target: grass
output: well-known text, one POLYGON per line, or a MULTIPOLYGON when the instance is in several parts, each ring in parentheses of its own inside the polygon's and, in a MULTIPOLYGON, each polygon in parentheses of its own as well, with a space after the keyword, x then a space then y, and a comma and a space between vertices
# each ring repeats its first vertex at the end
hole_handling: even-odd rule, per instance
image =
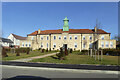
POLYGON ((104 65, 118 65, 118 56, 109 56, 103 55, 103 60, 101 61, 96 60, 95 62, 95 58, 91 58, 90 56, 86 55, 78 55, 82 53, 77 54, 79 53, 77 52, 73 52, 73 53, 68 55, 66 60, 62 60, 56 59, 58 57, 55 55, 51 57, 52 56, 43 58, 31 60, 30 62, 40 62, 55 63, 70 64, 89 64, 104 65))
POLYGON ((5 61, 6 61, 19 59, 31 57, 39 56, 47 54, 56 52, 57 51, 46 52, 42 53, 39 51, 31 51, 30 54, 22 53, 20 53, 20 56, 16 56, 16 53, 7 53, 8 57, 5 57, 1 59, 5 61))

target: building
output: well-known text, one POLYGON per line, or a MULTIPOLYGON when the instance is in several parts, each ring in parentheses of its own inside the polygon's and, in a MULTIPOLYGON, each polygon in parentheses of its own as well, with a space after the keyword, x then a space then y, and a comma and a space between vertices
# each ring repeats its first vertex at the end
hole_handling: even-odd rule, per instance
POLYGON ((93 29, 69 29, 69 24, 68 26, 69 19, 68 21, 67 17, 63 20, 64 22, 63 29, 53 30, 47 30, 41 31, 39 28, 39 30, 32 33, 28 35, 27 36, 29 40, 32 40, 32 49, 36 49, 41 48, 55 50, 59 49, 64 46, 68 48, 72 48, 74 50, 88 50, 89 48, 93 48, 93 44, 94 44, 96 49, 100 48, 104 49, 102 48, 116 48, 116 40, 111 40, 110 38, 110 34, 112 33, 107 33, 107 32, 101 29, 97 29, 97 27, 96 27, 93 29))
POLYGON ((27 38, 23 39, 24 40, 17 39, 20 40, 20 47, 25 47, 23 46, 28 47, 26 46, 25 45, 26 42, 30 44, 30 46, 33 50, 41 48, 43 49, 47 49, 47 48, 52 50, 56 50, 61 48, 60 47, 72 48, 74 50, 88 50, 90 48, 94 48, 98 49, 101 48, 103 49, 108 48, 116 48, 116 40, 114 40, 110 39, 110 34, 112 33, 109 33, 101 29, 97 29, 97 27, 94 27, 94 29, 69 29, 69 25, 68 24, 69 21, 67 17, 64 17, 66 18, 62 21, 64 22, 63 29, 53 30, 42 30, 44 31, 40 30, 40 29, 32 33, 27 35, 27 38))
POLYGON ((16 48, 19 47, 31 47, 31 41, 28 40, 27 37, 24 37, 13 34, 11 34, 8 36, 8 40, 9 38, 12 42, 13 40, 13 44, 16 48), (23 43, 24 43, 24 44, 23 45, 23 43))
POLYGON ((13 44, 13 42, 9 39, 4 38, 0 38, 0 45, 5 48, 10 48, 13 44))

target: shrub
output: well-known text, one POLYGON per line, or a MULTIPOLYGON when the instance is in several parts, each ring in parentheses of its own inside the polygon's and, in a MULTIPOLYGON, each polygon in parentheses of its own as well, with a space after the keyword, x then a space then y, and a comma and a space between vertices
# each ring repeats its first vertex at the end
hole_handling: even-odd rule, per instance
POLYGON ((18 48, 15 49, 16 55, 16 56, 20 56, 20 49, 18 48))
POLYGON ((47 47, 46 52, 48 52, 48 48, 47 47))
POLYGON ((120 49, 103 49, 103 55, 107 55, 108 54, 114 56, 120 56, 120 49))
POLYGON ((48 50, 51 51, 51 48, 48 50))
POLYGON ((8 57, 8 56, 5 49, 3 47, 2 52, 2 57, 8 57))
POLYGON ((27 52, 26 50, 27 54, 29 54, 30 50, 30 48, 27 48, 27 52))
POLYGON ((63 52, 63 48, 60 48, 60 53, 55 55, 59 58, 57 59, 64 60, 66 59, 66 55, 64 51, 63 52))
POLYGON ((74 52, 72 51, 74 50, 70 49, 70 53, 74 52))
POLYGON ((42 49, 42 53, 44 53, 44 50, 46 49, 42 49))

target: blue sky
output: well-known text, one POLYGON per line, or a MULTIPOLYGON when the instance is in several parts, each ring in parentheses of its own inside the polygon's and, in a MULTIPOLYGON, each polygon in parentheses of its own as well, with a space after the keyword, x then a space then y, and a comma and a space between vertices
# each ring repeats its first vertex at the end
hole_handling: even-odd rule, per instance
POLYGON ((21 36, 25 36, 26 38, 27 34, 29 34, 39 29, 40 28, 41 30, 56 29, 62 29, 63 25, 63 19, 67 16, 69 20, 69 27, 75 29, 92 29, 95 27, 96 23, 96 19, 98 19, 101 24, 101 29, 103 29, 106 31, 111 33, 111 37, 118 34, 118 3, 112 2, 102 2, 104 3, 96 2, 73 2, 63 2, 59 3, 55 2, 46 2, 48 3, 39 2, 33 3, 35 2, 8 2, 10 3, 3 2, 2 5, 2 23, 3 37, 7 37, 10 33, 13 33, 21 36))

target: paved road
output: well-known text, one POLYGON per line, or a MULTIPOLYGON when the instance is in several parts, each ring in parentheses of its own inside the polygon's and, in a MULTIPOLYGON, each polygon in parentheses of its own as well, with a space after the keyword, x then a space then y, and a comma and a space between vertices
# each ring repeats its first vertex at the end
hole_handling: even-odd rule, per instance
POLYGON ((80 70, 74 69, 63 69, 51 68, 35 67, 31 67, 15 66, 11 66, 3 65, 2 68, 3 73, 2 71, 2 77, 5 78, 10 78, 17 77, 22 76, 20 77, 31 76, 37 77, 52 78, 118 78, 118 72, 116 71, 110 71, 94 70, 82 70, 78 69, 80 70))
POLYGON ((59 53, 57 51, 56 53, 52 53, 44 55, 32 57, 27 58, 23 59, 12 60, 10 61, 22 62, 27 62, 34 59, 42 58, 50 56, 57 54, 59 53))

